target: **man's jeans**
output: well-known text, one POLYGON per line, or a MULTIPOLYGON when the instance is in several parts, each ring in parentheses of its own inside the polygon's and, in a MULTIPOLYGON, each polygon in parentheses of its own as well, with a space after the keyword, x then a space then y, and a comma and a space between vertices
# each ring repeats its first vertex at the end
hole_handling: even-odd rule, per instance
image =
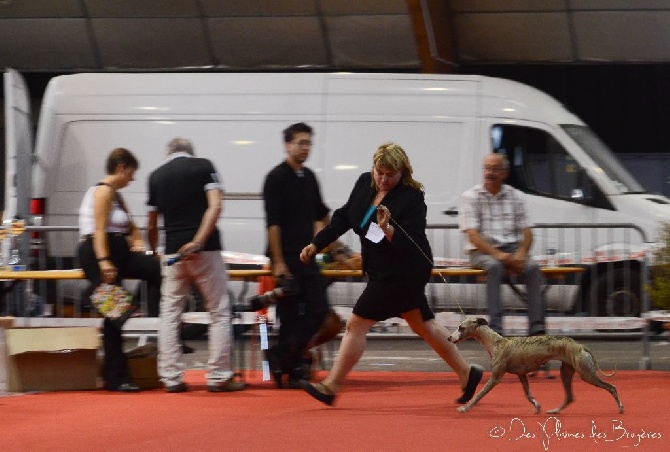
MULTIPOLYGON (((489 318, 489 324, 492 329, 501 334, 503 333, 502 323, 503 309, 501 298, 501 286, 508 276, 502 263, 490 255, 474 250, 470 252, 470 262, 472 267, 486 270, 486 281, 487 303, 489 318)), ((528 303, 529 335, 544 333, 545 329, 544 315, 546 310, 544 298, 542 294, 542 287, 544 280, 542 273, 538 264, 530 258, 528 258, 522 275, 516 276, 526 285, 527 299, 528 303)), ((514 253, 518 248, 518 244, 510 244, 499 247, 503 252, 514 253)))

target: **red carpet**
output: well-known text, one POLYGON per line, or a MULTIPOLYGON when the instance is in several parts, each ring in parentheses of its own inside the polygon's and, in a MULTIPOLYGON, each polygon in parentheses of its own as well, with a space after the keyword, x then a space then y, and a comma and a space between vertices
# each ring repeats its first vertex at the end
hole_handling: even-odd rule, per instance
MULTIPOLYGON (((298 390, 279 390, 255 376, 247 380, 252 386, 244 392, 225 394, 206 393, 202 370, 187 373, 191 391, 183 394, 168 394, 161 390, 145 391, 139 394, 116 394, 103 391, 81 392, 56 392, 0 398, 0 442, 2 450, 28 451, 37 450, 158 451, 205 450, 266 451, 503 451, 511 450, 592 451, 620 450, 630 448, 641 451, 667 450, 670 436, 670 416, 667 409, 670 374, 656 371, 621 371, 607 380, 616 385, 626 411, 620 416, 611 394, 582 382, 577 376, 574 382, 575 402, 556 417, 545 414, 535 415, 516 377, 510 375, 467 414, 457 413, 454 401, 460 391, 454 373, 370 372, 352 373, 334 407, 326 407, 298 390)), ((546 411, 561 403, 563 396, 560 380, 531 377, 531 390, 546 411)))

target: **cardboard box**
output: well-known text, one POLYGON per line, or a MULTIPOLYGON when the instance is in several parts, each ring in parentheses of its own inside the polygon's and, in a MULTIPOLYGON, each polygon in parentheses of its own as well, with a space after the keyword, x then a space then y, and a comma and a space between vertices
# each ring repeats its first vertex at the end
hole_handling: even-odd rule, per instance
POLYGON ((142 346, 137 347, 125 353, 127 360, 132 382, 136 384, 143 389, 154 389, 163 387, 157 369, 157 343, 150 342, 142 346))
POLYGON ((15 392, 65 390, 90 390, 97 389, 97 375, 98 371, 97 352, 100 344, 98 327, 58 327, 56 328, 16 328, 4 329, 6 342, 5 351, 7 386, 6 391, 15 392))
POLYGON ((128 358, 128 365, 132 380, 133 383, 144 389, 153 389, 162 388, 163 386, 157 371, 157 360, 156 356, 147 357, 128 358))

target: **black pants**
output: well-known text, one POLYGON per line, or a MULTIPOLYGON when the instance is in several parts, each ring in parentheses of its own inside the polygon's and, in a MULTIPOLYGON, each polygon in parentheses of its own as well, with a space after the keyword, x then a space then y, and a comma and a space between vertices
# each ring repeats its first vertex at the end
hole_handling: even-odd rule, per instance
POLYGON ((277 343, 273 351, 274 356, 280 362, 284 373, 290 373, 295 369, 301 367, 303 350, 322 324, 328 311, 328 305, 326 291, 326 283, 314 261, 305 266, 299 259, 299 255, 283 257, 299 289, 296 295, 282 297, 277 300, 276 312, 280 321, 280 328, 277 343))
MULTIPOLYGON (((120 284, 123 279, 139 279, 147 282, 148 312, 149 316, 158 316, 160 297, 161 273, 160 262, 152 256, 148 256, 143 253, 131 252, 126 237, 119 234, 108 233, 108 243, 111 261, 117 268, 117 278, 113 283, 120 284)), ((103 347, 104 353, 103 376, 107 389, 114 389, 120 385, 131 381, 127 363, 123 350, 122 327, 104 318, 103 325, 103 347)), ((91 237, 79 242, 78 253, 81 266, 87 278, 91 283, 89 294, 102 283, 99 266, 94 252, 91 237)))

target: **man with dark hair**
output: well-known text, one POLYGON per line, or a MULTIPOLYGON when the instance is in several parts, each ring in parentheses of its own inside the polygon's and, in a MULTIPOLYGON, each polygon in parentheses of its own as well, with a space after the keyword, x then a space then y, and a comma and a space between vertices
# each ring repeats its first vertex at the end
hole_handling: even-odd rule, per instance
POLYGON ((167 161, 149 176, 149 208, 148 231, 150 247, 155 250, 158 243, 158 217, 162 214, 166 237, 165 242, 165 256, 172 259, 172 265, 164 259, 160 316, 158 351, 158 370, 167 392, 183 392, 188 389, 183 381, 185 366, 182 360, 182 348, 179 341, 179 324, 187 295, 193 283, 198 287, 212 320, 209 329, 209 359, 207 365, 207 389, 211 392, 230 392, 244 389, 244 383, 233 380, 231 356, 232 352, 231 310, 227 287, 227 269, 221 253, 222 247, 219 233, 216 224, 222 210, 223 190, 217 173, 210 160, 193 157, 193 145, 188 139, 175 138, 168 145, 167 161))
POLYGON ((268 246, 267 253, 271 260, 274 278, 289 280, 296 293, 279 299, 276 308, 280 323, 278 342, 268 350, 267 355, 274 380, 279 388, 283 388, 283 375, 288 374, 289 388, 300 388, 305 377, 302 362, 303 350, 324 320, 328 310, 325 281, 314 259, 306 264, 301 263, 299 256, 303 247, 310 242, 318 225, 329 224, 329 210, 322 199, 318 182, 314 173, 304 165, 311 149, 313 132, 310 126, 302 122, 291 125, 283 131, 286 159, 268 173, 264 182, 263 193, 266 217, 268 246))

